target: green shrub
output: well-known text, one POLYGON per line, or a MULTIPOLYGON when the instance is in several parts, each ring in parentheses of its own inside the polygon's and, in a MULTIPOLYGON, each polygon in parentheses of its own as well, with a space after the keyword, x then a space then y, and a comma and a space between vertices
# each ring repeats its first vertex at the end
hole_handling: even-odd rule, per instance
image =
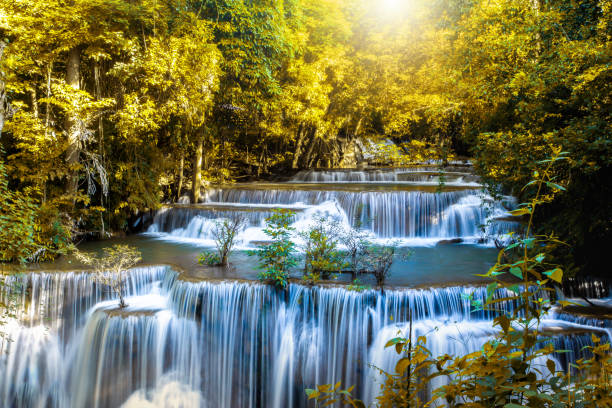
MULTIPOLYGON (((363 273, 371 274, 375 277, 377 286, 382 288, 386 280, 390 273, 390 270, 395 258, 398 246, 395 242, 387 246, 375 245, 371 244, 365 247, 360 260, 359 270, 363 273)), ((412 252, 408 252, 402 256, 405 257, 409 257, 412 252)))
POLYGON ((346 248, 347 267, 353 275, 354 279, 360 273, 363 266, 367 248, 372 244, 369 239, 370 235, 369 232, 360 228, 360 222, 356 228, 346 228, 342 230, 339 237, 340 241, 346 248))
POLYGON ((199 254, 198 260, 198 264, 208 266, 215 266, 220 265, 221 260, 220 259, 218 253, 213 252, 209 251, 204 251, 199 254))
MULTIPOLYGON (((70 234, 65 226, 61 223, 58 210, 48 205, 40 205, 37 199, 39 195, 36 189, 31 188, 20 191, 16 191, 10 188, 5 163, 0 158, 0 262, 16 262, 22 264, 41 261, 50 260, 61 254, 65 253, 72 247, 70 234)), ((1 149, 0 154, 4 154, 1 149)))
POLYGON ((344 259, 344 254, 338 249, 339 239, 335 231, 339 231, 339 226, 337 222, 325 216, 319 216, 315 218, 315 223, 306 231, 300 234, 304 240, 304 279, 311 283, 315 283, 321 279, 329 279, 333 273, 340 272, 349 264, 344 259))
POLYGON ((295 245, 291 240, 291 236, 293 229, 290 225, 295 213, 289 210, 283 209, 273 211, 273 215, 266 219, 266 226, 263 232, 272 240, 268 243, 264 243, 258 250, 250 251, 249 255, 257 256, 259 260, 259 267, 261 271, 259 274, 259 279, 265 281, 270 281, 278 287, 285 288, 288 282, 289 270, 297 264, 297 259, 295 255, 295 245))
POLYGON ((214 238, 217 254, 210 251, 203 251, 198 258, 198 263, 201 265, 214 266, 227 266, 229 256, 235 245, 235 239, 241 228, 245 223, 244 218, 237 217, 233 219, 226 219, 216 222, 212 232, 214 238))

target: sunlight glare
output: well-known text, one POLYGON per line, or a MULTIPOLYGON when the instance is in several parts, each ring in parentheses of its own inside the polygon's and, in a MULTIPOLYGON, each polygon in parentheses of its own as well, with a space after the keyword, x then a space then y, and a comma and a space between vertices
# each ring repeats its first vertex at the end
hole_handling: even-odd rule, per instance
POLYGON ((404 15, 408 8, 408 4, 409 0, 382 0, 382 3, 378 2, 378 7, 380 7, 379 12, 383 14, 387 18, 392 17, 396 18, 400 16, 400 15, 404 15))
POLYGON ((402 1, 403 0, 383 0, 385 10, 388 11, 393 12, 391 11, 396 11, 400 8, 402 1))

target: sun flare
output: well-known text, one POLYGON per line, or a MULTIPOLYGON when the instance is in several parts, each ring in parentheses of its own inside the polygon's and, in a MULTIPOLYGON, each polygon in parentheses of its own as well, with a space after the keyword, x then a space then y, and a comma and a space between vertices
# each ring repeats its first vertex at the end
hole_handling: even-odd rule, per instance
POLYGON ((401 0, 383 0, 383 5, 385 10, 388 11, 396 11, 400 9, 402 5, 403 1, 401 0))

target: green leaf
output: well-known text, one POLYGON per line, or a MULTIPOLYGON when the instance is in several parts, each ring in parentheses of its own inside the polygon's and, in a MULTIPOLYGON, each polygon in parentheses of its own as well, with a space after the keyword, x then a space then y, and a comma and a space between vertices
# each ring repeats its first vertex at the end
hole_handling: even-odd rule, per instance
POLYGON ((400 337, 397 337, 390 340, 385 344, 385 348, 391 347, 392 346, 396 344, 404 341, 404 339, 400 337))
POLYGON ((507 251, 516 247, 520 244, 518 243, 514 243, 504 248, 504 251, 507 251))
POLYGON ((521 269, 517 267, 513 267, 511 268, 510 268, 509 272, 513 275, 520 279, 523 279, 523 275, 521 269))
POLYGON ((559 189, 557 190, 565 191, 566 189, 564 187, 552 182, 546 181, 546 185, 554 189, 559 189))
POLYGON ((535 243, 535 238, 528 238, 523 240, 523 244, 528 248, 529 248, 533 247, 534 241, 535 243))
POLYGON ((308 399, 312 399, 316 398, 320 395, 319 391, 317 391, 313 389, 305 389, 305 393, 307 394, 308 398, 308 399))

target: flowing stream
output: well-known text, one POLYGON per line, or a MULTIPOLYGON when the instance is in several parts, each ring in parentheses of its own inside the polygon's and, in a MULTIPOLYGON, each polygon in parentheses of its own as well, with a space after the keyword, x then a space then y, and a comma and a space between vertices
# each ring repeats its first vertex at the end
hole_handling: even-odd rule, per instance
MULTIPOLYGON (((257 282, 241 280, 194 280, 166 265, 135 268, 128 273, 125 309, 118 309, 116 296, 84 271, 37 271, 6 277, 0 295, 2 302, 11 306, 14 315, 4 319, 0 344, 0 407, 80 408, 146 407, 308 407, 304 390, 318 384, 342 382, 343 386, 355 385, 356 395, 373 404, 381 378, 375 367, 391 370, 399 357, 384 344, 399 333, 406 335, 410 314, 415 335, 424 335, 433 354, 462 354, 475 350, 495 334, 491 312, 471 310, 468 294, 483 301, 487 290, 481 286, 443 285, 420 288, 398 287, 381 292, 377 290, 349 291, 343 285, 308 286, 292 283, 285 292, 257 282)), ((447 190, 437 192, 440 175, 430 170, 401 170, 304 172, 284 183, 238 185, 211 192, 204 203, 167 207, 156 215, 148 234, 167 240, 189 239, 201 246, 210 245, 210 230, 216 219, 241 215, 249 220, 240 238, 246 248, 261 237, 264 218, 277 206, 296 209, 294 227, 304 229, 319 211, 334 215, 348 227, 360 219, 377 240, 398 239, 406 245, 430 245, 441 239, 462 238, 459 250, 487 244, 478 233, 481 224, 504 216, 511 203, 495 202, 480 191, 475 177, 460 169, 444 177, 447 190)), ((555 357, 559 369, 581 356, 593 333, 608 339, 612 337, 610 321, 553 311, 542 321, 542 326, 556 334, 551 338, 558 348, 572 351, 555 357)), ((485 228, 489 237, 515 227, 514 223, 491 221, 485 228)), ((499 306, 510 312, 515 305, 505 302, 499 306)), ((605 296, 600 286, 593 285, 596 295, 605 296)), ((411 270, 393 272, 409 275, 411 270)))

